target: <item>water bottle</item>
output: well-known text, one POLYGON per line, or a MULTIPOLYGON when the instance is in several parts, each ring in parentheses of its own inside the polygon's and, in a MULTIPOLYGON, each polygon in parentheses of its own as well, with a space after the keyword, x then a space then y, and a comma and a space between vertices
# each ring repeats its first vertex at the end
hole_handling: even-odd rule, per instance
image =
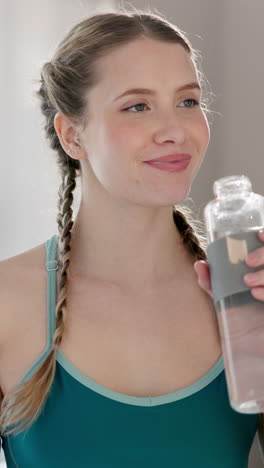
POLYGON ((207 240, 207 251, 214 305, 218 323, 223 355, 230 404, 234 410, 241 413, 256 414, 264 411, 264 302, 256 299, 251 293, 251 287, 246 284, 243 278, 246 273, 261 270, 263 266, 255 268, 248 267, 244 260, 250 252, 264 245, 258 238, 258 231, 264 227, 264 197, 253 192, 250 179, 244 175, 222 177, 214 182, 213 189, 216 198, 208 203, 203 211, 207 240))

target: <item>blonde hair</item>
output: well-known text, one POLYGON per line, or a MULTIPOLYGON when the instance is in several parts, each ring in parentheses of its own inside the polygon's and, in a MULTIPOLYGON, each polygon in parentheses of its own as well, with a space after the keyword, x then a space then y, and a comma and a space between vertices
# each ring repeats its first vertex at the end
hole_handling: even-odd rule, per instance
MULTIPOLYGON (((160 15, 149 11, 136 10, 131 12, 119 10, 95 14, 86 18, 74 26, 59 44, 52 59, 42 65, 40 86, 36 94, 40 100, 42 112, 45 118, 45 133, 51 147, 56 153, 62 180, 59 190, 57 223, 59 234, 59 261, 61 269, 61 275, 56 306, 56 328, 53 338, 54 345, 59 347, 63 335, 66 312, 67 284, 67 270, 70 262, 72 215, 73 192, 76 186, 76 178, 81 175, 81 166, 79 161, 72 158, 64 151, 54 127, 54 117, 57 112, 61 112, 77 123, 85 125, 85 114, 87 106, 85 98, 87 91, 97 83, 96 62, 110 51, 141 37, 149 38, 181 45, 194 60, 203 87, 202 73, 197 66, 199 53, 193 49, 189 41, 183 32, 160 15)), ((52 349, 35 374, 6 394, 2 403, 0 422, 1 434, 6 435, 28 429, 37 418, 48 396, 54 378, 56 366, 56 350, 52 349), (10 429, 12 425, 17 426, 10 429)), ((192 210, 184 206, 180 207, 172 206, 173 218, 187 248, 195 260, 207 260, 206 250, 206 239, 199 231, 199 221, 193 219, 192 210)), ((204 110, 209 111, 203 100, 204 110)))

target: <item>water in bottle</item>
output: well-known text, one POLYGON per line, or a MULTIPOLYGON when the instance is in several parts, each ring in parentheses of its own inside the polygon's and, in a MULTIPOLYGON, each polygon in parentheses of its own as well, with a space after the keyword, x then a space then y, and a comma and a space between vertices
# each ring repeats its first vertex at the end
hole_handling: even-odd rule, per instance
POLYGON ((259 230, 264 228, 264 197, 253 192, 251 182, 248 177, 242 175, 224 177, 214 182, 213 189, 216 198, 207 204, 204 210, 204 216, 208 245, 207 250, 214 304, 219 327, 230 403, 235 410, 242 413, 257 413, 264 412, 264 302, 256 299, 251 293, 251 288, 245 283, 243 278, 246 273, 260 270, 264 267, 251 268, 246 264, 245 259, 250 252, 260 247, 264 247, 264 243, 259 240, 258 235, 259 230))

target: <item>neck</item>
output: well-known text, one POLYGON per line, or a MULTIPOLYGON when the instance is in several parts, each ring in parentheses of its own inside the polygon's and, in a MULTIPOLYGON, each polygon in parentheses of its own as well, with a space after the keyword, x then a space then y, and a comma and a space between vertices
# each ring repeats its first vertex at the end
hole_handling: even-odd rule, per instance
POLYGON ((145 217, 138 221, 133 217, 129 216, 116 219, 96 213, 95 219, 91 214, 86 214, 80 209, 72 230, 70 261, 68 276, 72 279, 87 280, 91 279, 108 283, 114 283, 122 286, 140 289, 159 286, 166 283, 174 278, 180 277, 183 266, 191 261, 189 252, 183 245, 181 236, 174 222, 171 208, 157 208, 148 219, 145 217), (105 222, 105 218, 112 222, 105 222))

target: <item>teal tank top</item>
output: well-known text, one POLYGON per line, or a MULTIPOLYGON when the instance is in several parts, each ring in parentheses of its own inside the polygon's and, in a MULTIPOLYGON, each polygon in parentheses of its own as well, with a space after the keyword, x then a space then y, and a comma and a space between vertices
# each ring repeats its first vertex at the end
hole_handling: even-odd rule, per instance
MULTIPOLYGON (((8 468, 144 468, 148 467, 155 468, 246 468, 248 464, 248 457, 258 425, 258 415, 247 415, 236 412, 229 403, 223 360, 223 355, 206 374, 192 384, 173 393, 154 397, 142 397, 130 396, 110 390, 83 374, 58 349, 55 377, 46 402, 38 418, 28 430, 16 435, 2 436, 2 442, 8 468)), ((58 235, 54 235, 46 243, 47 293, 47 346, 43 353, 21 379, 23 381, 34 373, 48 353, 52 345, 52 337, 55 325, 57 250, 58 235)))

